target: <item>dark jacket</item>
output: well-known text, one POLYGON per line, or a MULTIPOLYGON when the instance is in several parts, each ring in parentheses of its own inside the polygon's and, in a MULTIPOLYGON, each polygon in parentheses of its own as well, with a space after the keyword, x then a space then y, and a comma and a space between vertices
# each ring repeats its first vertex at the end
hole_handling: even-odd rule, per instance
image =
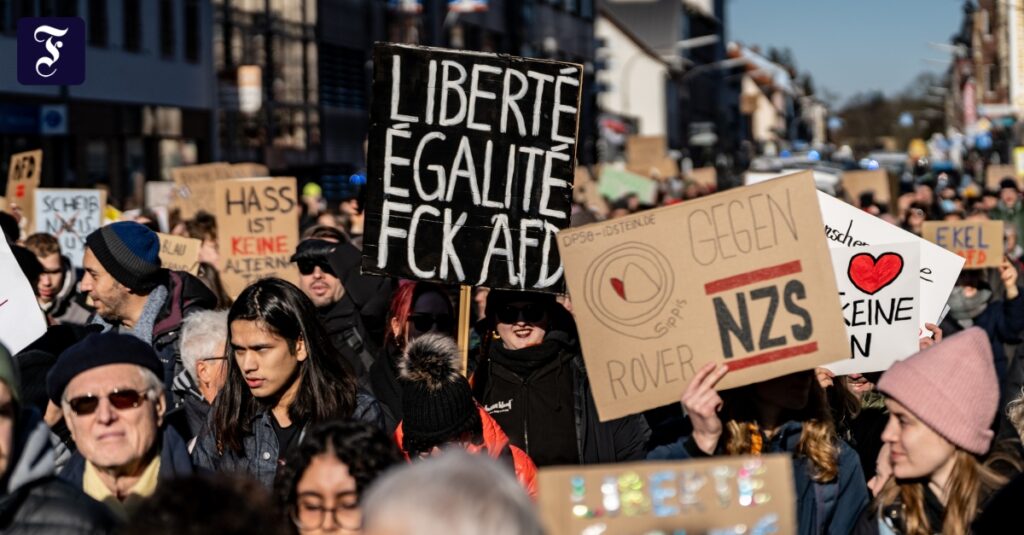
POLYGON ((390 278, 360 274, 361 252, 352 245, 347 243, 338 245, 328 258, 330 265, 346 290, 340 301, 318 311, 334 347, 343 355, 355 374, 360 385, 372 393, 369 377, 369 370, 380 351, 393 284, 390 278))
MULTIPOLYGON (((833 535, 850 533, 870 500, 857 454, 843 441, 839 439, 838 476, 833 483, 815 483, 811 477, 813 469, 809 460, 803 457, 794 456, 793 464, 799 533, 805 535, 829 534, 833 535), (834 495, 834 503, 828 504, 822 503, 818 496, 834 495)), ((764 441, 763 453, 796 453, 803 427, 799 422, 788 422, 779 428, 778 432, 769 440, 764 441)), ((708 457, 689 436, 675 443, 655 448, 647 457, 652 460, 680 460, 693 458, 708 457)))
POLYGON ((369 377, 371 390, 380 403, 386 414, 388 425, 385 431, 391 433, 403 418, 402 405, 402 391, 398 379, 398 362, 402 355, 400 349, 391 344, 382 351, 381 356, 374 361, 370 368, 369 377))
MULTIPOLYGON (((975 325, 983 329, 988 336, 990 341, 996 370, 1001 388, 1006 385, 1008 364, 1004 348, 1004 344, 1019 342, 1024 326, 1024 292, 1021 292, 1014 300, 1007 300, 996 298, 990 301, 985 310, 973 320, 975 325)), ((945 338, 965 329, 949 315, 940 324, 945 338)))
MULTIPOLYGON (((605 422, 600 422, 581 354, 576 343, 572 342, 565 350, 573 353, 566 363, 572 378, 572 390, 577 452, 581 464, 612 463, 643 459, 646 453, 646 446, 651 433, 649 426, 642 415, 633 415, 605 422)), ((506 399, 499 399, 492 394, 494 381, 518 381, 513 372, 490 360, 483 360, 474 375, 474 394, 482 406, 491 408, 490 412, 501 425, 502 418, 495 410, 495 404, 506 399)), ((526 443, 519 443, 514 437, 512 443, 534 457, 526 443)), ((533 426, 529 420, 523 423, 527 430, 533 426)), ((525 400, 518 401, 525 404, 525 400)))
MULTIPOLYGON (((853 535, 902 535, 906 533, 906 521, 902 503, 898 498, 894 503, 883 507, 880 512, 873 507, 866 508, 851 534, 853 535)), ((944 506, 929 488, 925 485, 924 492, 925 503, 924 512, 932 533, 941 535, 944 516, 944 506)))
MULTIPOLYGON (((166 270, 166 280, 161 284, 168 289, 167 297, 157 315, 152 328, 152 345, 164 367, 164 383, 172 408, 179 405, 180 401, 173 391, 173 379, 184 370, 180 356, 180 332, 184 318, 196 311, 214 309, 217 303, 216 296, 201 280, 185 272, 166 270)), ((94 322, 109 325, 105 322, 94 318, 94 322)))
MULTIPOLYGON (((195 473, 188 451, 187 445, 181 436, 172 427, 166 427, 161 430, 159 438, 161 446, 159 451, 160 459, 160 465, 158 479, 160 481, 191 476, 195 473)), ((77 451, 60 472, 60 477, 81 489, 83 485, 83 479, 87 460, 77 451)))
MULTIPOLYGON (((243 451, 240 455, 229 448, 220 453, 215 435, 209 421, 200 434, 192 452, 192 459, 196 466, 219 472, 231 472, 243 474, 259 481, 268 489, 272 489, 279 465, 280 447, 271 421, 272 415, 269 410, 263 410, 252 417, 251 428, 252 432, 243 439, 243 451)), ((371 423, 383 429, 385 425, 379 403, 373 397, 360 392, 357 396, 357 405, 351 419, 371 423)), ((300 432, 298 443, 302 442, 309 423, 300 432)))
POLYGON ((1011 526, 1017 525, 1020 521, 1020 508, 1024 500, 1024 473, 1014 478, 1000 490, 990 499, 972 525, 972 532, 976 535, 1002 534, 1007 533, 1011 526))
POLYGON ((15 424, 15 453, 9 460, 9 470, 4 479, 3 493, 0 497, 0 533, 12 535, 46 534, 63 535, 95 535, 111 533, 117 523, 107 508, 68 482, 55 476, 55 467, 48 429, 33 409, 26 409, 21 411, 15 424))

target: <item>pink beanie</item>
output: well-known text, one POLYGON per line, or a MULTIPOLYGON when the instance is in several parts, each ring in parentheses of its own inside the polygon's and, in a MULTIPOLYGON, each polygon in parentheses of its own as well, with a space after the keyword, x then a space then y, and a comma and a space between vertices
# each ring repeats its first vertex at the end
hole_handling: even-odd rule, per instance
POLYGON ((879 391, 900 403, 937 433, 955 445, 970 452, 981 455, 988 451, 993 437, 990 427, 997 412, 1000 394, 989 338, 981 328, 972 327, 895 364, 883 374, 878 383, 879 391))

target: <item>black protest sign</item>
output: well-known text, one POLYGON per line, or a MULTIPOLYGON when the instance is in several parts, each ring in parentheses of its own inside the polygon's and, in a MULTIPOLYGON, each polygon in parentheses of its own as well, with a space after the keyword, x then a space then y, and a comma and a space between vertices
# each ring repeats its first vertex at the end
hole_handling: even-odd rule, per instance
POLYGON ((363 272, 447 283, 556 292, 564 290, 563 271, 554 235, 569 224, 583 68, 577 64, 401 45, 377 44, 374 50, 374 76, 368 151, 363 272))

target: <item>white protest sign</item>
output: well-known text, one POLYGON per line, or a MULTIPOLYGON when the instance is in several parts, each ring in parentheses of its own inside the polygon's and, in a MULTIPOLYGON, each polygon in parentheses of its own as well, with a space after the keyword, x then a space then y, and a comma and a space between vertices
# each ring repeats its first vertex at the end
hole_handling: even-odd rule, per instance
POLYGON ((81 189, 37 189, 34 196, 35 208, 35 216, 33 220, 36 232, 45 233, 55 236, 59 241, 62 254, 68 257, 74 266, 81 267, 84 254, 86 236, 101 228, 105 196, 104 191, 81 189))
POLYGON ((825 227, 824 231, 830 247, 859 247, 867 245, 899 243, 909 242, 918 244, 920 248, 920 322, 937 323, 941 316, 943 309, 964 265, 965 259, 913 234, 888 223, 842 201, 819 191, 818 196, 822 217, 825 227))
POLYGON ((920 247, 916 242, 858 247, 840 247, 830 249, 850 344, 850 357, 824 366, 838 375, 884 371, 895 362, 916 353, 919 349, 920 284, 918 275, 920 268, 920 247))
POLYGON ((4 281, 0 286, 0 341, 12 355, 17 353, 35 341, 46 332, 47 324, 45 317, 38 305, 33 289, 20 268, 10 247, 5 240, 0 239, 0 280, 4 281))

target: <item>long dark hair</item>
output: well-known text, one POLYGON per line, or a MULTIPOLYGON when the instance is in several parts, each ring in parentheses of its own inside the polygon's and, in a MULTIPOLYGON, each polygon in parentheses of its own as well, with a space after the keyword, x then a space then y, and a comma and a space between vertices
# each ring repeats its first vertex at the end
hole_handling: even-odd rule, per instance
POLYGON ((404 462, 404 458, 397 446, 381 429, 368 423, 353 421, 329 421, 318 424, 310 429, 301 444, 289 453, 286 464, 281 468, 275 481, 275 493, 280 503, 292 508, 297 502, 297 485, 314 458, 321 454, 331 454, 346 466, 349 473, 355 480, 357 496, 361 498, 375 479, 390 467, 404 462))
MULTIPOLYGON (((269 278, 258 281, 247 287, 233 304, 228 315, 228 348, 232 347, 230 324, 237 320, 257 321, 271 332, 285 339, 291 352, 295 352, 297 341, 304 340, 307 358, 298 364, 298 392, 295 400, 288 409, 290 419, 295 422, 314 422, 350 418, 356 406, 356 382, 353 375, 329 341, 312 302, 301 290, 291 283, 275 278, 269 278)), ((262 408, 260 402, 251 393, 237 364, 231 363, 226 382, 214 403, 213 428, 220 453, 227 449, 243 455, 242 438, 251 433, 251 420, 262 408)))

